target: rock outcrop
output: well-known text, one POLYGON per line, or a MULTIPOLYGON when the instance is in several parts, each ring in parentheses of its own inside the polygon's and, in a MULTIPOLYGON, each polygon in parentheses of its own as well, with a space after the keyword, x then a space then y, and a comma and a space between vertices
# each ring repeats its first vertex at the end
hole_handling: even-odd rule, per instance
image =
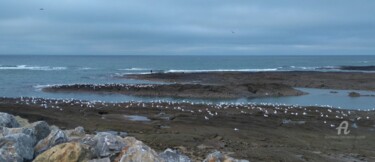
POLYGON ((5 113, 0 113, 0 126, 5 127, 12 128, 19 127, 20 125, 17 121, 15 117, 12 115, 5 113))
POLYGON ((56 127, 53 127, 52 130, 48 136, 38 142, 34 150, 36 154, 37 155, 56 145, 62 143, 67 142, 68 140, 68 138, 63 131, 56 127))
POLYGON ((158 155, 166 162, 191 162, 191 159, 187 156, 179 153, 175 150, 170 149, 166 149, 166 150, 158 155))
POLYGON ((17 133, 15 134, 11 134, 6 136, 2 138, 0 138, 0 161, 23 161, 32 160, 34 156, 33 145, 34 147, 35 141, 33 138, 28 135, 21 133, 17 133))
POLYGON ((82 141, 82 143, 89 145, 94 155, 99 158, 104 157, 110 157, 118 153, 125 147, 125 143, 124 143, 122 138, 109 133, 104 132, 100 132, 94 136, 89 136, 85 137, 82 141))
POLYGON ((49 135, 51 131, 49 125, 44 121, 39 121, 37 122, 31 123, 31 124, 26 126, 27 128, 31 128, 34 129, 35 133, 36 141, 38 142, 43 139, 49 135))
POLYGON ((127 141, 127 145, 128 144, 121 152, 117 159, 120 162, 142 161, 148 161, 159 162, 163 162, 164 160, 160 157, 158 155, 155 151, 146 145, 142 142, 137 140, 133 137, 127 137, 123 140, 127 141))
MULTIPOLYGON (((102 132, 98 132, 94 135, 90 134, 86 134, 83 127, 79 127, 69 130, 62 130, 55 126, 49 126, 45 121, 40 121, 29 124, 24 124, 22 128, 13 117, 15 116, 5 113, 0 113, 0 161, 10 161, 21 162, 25 161, 42 162, 76 162, 80 161, 93 162, 108 162, 112 161, 121 162, 189 162, 193 161, 189 157, 171 149, 167 149, 163 152, 159 153, 154 150, 142 142, 132 137, 127 137, 127 132, 118 132, 112 131, 102 132)), ((205 161, 210 162, 246 162, 246 160, 238 160, 225 155, 220 152, 215 152, 207 156, 205 161)))
POLYGON ((250 162, 247 160, 243 160, 235 159, 226 155, 225 155, 222 153, 218 151, 216 151, 208 155, 207 156, 205 160, 202 162, 250 162))
POLYGON ((204 98, 246 98, 280 96, 295 96, 304 95, 305 93, 290 86, 282 84, 270 83, 249 83, 245 84, 238 84, 221 85, 199 84, 150 84, 152 85, 144 84, 105 84, 101 85, 87 84, 63 85, 58 85, 44 88, 43 91, 50 92, 79 92, 102 93, 111 93, 141 96, 173 97, 181 97, 204 98))
POLYGON ((65 143, 57 145, 53 147, 39 155, 35 158, 34 162, 76 162, 87 161, 91 158, 91 154, 88 148, 88 146, 86 146, 80 143, 74 142, 68 142, 70 143, 65 143))

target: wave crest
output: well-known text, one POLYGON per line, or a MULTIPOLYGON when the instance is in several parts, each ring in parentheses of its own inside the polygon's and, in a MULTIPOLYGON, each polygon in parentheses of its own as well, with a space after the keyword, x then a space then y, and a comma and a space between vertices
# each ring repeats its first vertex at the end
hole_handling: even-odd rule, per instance
POLYGON ((44 71, 61 70, 65 70, 68 68, 64 67, 58 67, 42 66, 36 66, 20 65, 0 65, 0 70, 39 70, 44 71))

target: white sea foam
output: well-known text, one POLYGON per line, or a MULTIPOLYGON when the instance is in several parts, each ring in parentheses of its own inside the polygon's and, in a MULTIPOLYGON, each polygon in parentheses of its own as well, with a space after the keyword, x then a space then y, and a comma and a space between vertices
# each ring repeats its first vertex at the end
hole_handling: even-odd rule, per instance
POLYGON ((78 70, 94 70, 96 68, 86 67, 79 67, 78 70))
POLYGON ((148 71, 152 69, 144 68, 126 68, 124 69, 119 69, 117 70, 131 71, 146 71, 147 70, 148 71))
POLYGON ((44 71, 59 70, 65 70, 68 68, 64 67, 58 67, 42 66, 31 66, 25 65, 5 66, 0 65, 0 70, 40 70, 44 71))
POLYGON ((125 75, 140 74, 138 75, 146 74, 150 74, 150 72, 138 72, 130 73, 132 72, 128 73, 116 73, 112 75, 115 77, 123 77, 125 75))
POLYGON ((325 71, 329 70, 330 71, 335 71, 340 70, 339 67, 335 66, 320 66, 322 67, 317 66, 313 67, 303 66, 284 66, 276 68, 280 71, 300 71, 298 70, 307 71, 323 71, 321 70, 325 71))
POLYGON ((44 88, 46 88, 56 86, 60 86, 64 84, 47 84, 45 85, 38 85, 32 86, 36 89, 34 90, 40 91, 44 88))

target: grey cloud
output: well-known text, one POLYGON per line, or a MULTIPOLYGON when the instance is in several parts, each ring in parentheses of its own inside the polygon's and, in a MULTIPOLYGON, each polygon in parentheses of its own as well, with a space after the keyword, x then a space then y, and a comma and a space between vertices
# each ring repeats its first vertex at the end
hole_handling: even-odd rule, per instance
POLYGON ((281 1, 249 1, 245 0, 235 1, 213 0, 202 1, 196 0, 183 1, 167 0, 154 1, 138 0, 82 0, 78 1, 70 0, 62 1, 35 0, 31 1, 0 1, 0 54, 195 54, 293 54, 375 54, 375 21, 374 12, 375 2, 370 0, 358 1, 335 0, 331 1, 322 0, 310 1, 289 0, 281 1))

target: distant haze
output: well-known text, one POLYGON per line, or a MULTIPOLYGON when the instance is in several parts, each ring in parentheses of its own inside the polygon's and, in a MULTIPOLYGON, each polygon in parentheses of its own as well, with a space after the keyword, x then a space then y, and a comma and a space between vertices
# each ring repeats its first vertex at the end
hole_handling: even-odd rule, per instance
POLYGON ((313 0, 309 1, 297 0, 258 0, 254 1, 246 0, 105 0, 30 0, 26 1, 2 0, 0 4, 0 54, 4 55, 21 54, 30 55, 37 54, 60 55, 200 55, 371 55, 375 54, 375 1, 371 0, 313 0))

